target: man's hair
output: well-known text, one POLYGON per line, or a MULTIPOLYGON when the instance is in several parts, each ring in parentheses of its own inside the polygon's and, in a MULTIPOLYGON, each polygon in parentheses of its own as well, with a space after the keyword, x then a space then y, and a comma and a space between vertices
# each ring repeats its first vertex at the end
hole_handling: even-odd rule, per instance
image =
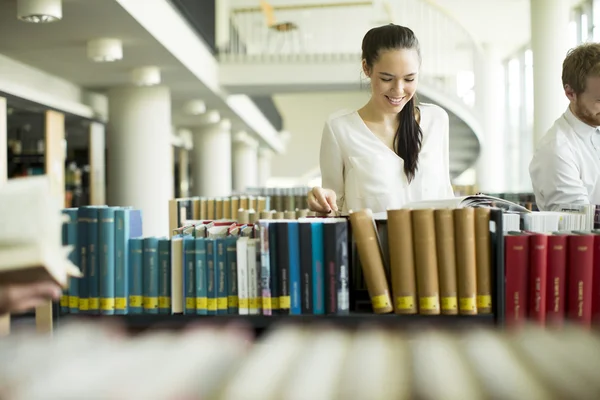
POLYGON ((569 50, 563 63, 562 76, 563 89, 567 84, 573 89, 576 94, 580 94, 584 92, 586 88, 586 81, 589 76, 600 76, 600 43, 586 43, 569 50))

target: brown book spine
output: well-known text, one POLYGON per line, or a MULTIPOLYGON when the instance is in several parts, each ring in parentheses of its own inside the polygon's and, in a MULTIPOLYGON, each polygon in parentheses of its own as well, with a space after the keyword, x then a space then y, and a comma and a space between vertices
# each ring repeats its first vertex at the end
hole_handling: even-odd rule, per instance
POLYGON ((237 213, 238 219, 237 218, 238 223, 243 224, 249 224, 250 222, 249 218, 249 214, 248 210, 242 209, 240 208, 237 213))
POLYGON ((239 198, 240 197, 234 196, 230 198, 231 204, 231 217, 233 220, 237 220, 238 218, 238 211, 240 207, 240 202, 239 198))
POLYGON ((477 314, 477 285, 476 262, 475 235, 474 208, 467 207, 454 210, 455 239, 456 246, 455 250, 457 267, 457 283, 459 303, 459 314, 477 314))
POLYGON ((372 213, 369 209, 365 209, 350 214, 350 220, 353 234, 367 287, 372 304, 375 313, 380 314, 392 312, 393 309, 381 253, 372 213))
POLYGON ((208 202, 206 198, 200 198, 200 220, 208 220, 208 202))
POLYGON ((438 209, 434 211, 437 256, 440 294, 441 314, 448 315, 454 315, 458 314, 458 303, 457 288, 456 265, 454 227, 453 209, 438 209))
POLYGON ((258 196, 260 197, 257 197, 257 211, 259 212, 266 211, 266 197, 262 196, 258 196))
POLYGON ((490 230, 489 226, 490 216, 490 208, 479 207, 475 209, 475 237, 476 259, 476 279, 477 301, 477 312, 480 314, 490 314, 492 311, 492 297, 491 293, 492 283, 491 265, 490 230))
POLYGON ((277 211, 273 212, 273 219, 284 219, 284 212, 282 211, 277 211))
POLYGON ((226 219, 230 219, 232 218, 231 213, 231 202, 230 198, 223 198, 223 218, 226 219))
POLYGON ((439 283, 437 265, 434 213, 434 209, 420 209, 411 211, 412 217, 412 224, 417 288, 417 292, 419 299, 419 313, 435 315, 440 314, 439 293, 439 283))
POLYGON ((264 211, 260 211, 260 219, 272 219, 273 217, 273 213, 271 211, 263 210, 264 211))
POLYGON ((248 196, 243 195, 245 196, 239 196, 239 208, 242 208, 246 210, 249 209, 249 201, 248 196))
POLYGON ((417 293, 416 288, 412 228, 411 223, 411 211, 406 209, 387 210, 388 222, 388 243, 390 258, 391 283, 392 289, 394 310, 396 314, 415 314, 418 312, 417 303, 417 293))
POLYGON ((223 206, 224 206, 222 197, 215 200, 215 218, 218 219, 223 219, 224 217, 224 213, 223 206))
POLYGON ((200 200, 199 198, 196 198, 192 199, 192 219, 197 220, 201 219, 200 218, 200 200))
POLYGON ((215 203, 215 199, 213 198, 208 198, 207 201, 207 219, 212 220, 214 220, 216 216, 215 203))
POLYGON ((285 211, 284 214, 284 219, 296 219, 296 212, 294 211, 285 211))

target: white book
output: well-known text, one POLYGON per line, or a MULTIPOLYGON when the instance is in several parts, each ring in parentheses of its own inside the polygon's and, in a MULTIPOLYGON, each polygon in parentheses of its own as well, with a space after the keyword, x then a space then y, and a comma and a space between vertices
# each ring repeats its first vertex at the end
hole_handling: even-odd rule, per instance
POLYGON ((238 313, 241 315, 249 315, 249 302, 248 271, 248 237, 239 237, 236 242, 237 273, 238 287, 238 313))

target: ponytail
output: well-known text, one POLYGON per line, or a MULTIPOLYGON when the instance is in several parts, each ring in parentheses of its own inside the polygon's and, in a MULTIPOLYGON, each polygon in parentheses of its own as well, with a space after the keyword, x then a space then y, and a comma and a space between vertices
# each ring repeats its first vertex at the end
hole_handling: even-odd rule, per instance
POLYGON ((415 98, 414 96, 403 108, 398 115, 399 123, 394 139, 394 146, 396 153, 404 160, 404 171, 409 183, 414 179, 418 166, 418 159, 422 144, 423 134, 415 116, 415 108, 418 113, 419 109, 415 107, 415 98))

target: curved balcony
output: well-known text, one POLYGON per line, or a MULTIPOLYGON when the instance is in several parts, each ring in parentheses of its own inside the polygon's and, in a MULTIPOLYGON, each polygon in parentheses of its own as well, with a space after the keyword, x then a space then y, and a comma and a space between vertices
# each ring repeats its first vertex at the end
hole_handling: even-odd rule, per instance
MULTIPOLYGON (((480 52, 477 42, 452 16, 429 0, 324 1, 318 4, 291 0, 260 2, 265 7, 250 7, 255 1, 231 0, 229 39, 219 47, 220 82, 225 89, 233 93, 243 93, 251 95, 314 91, 346 90, 351 91, 364 90, 360 69, 360 43, 365 32, 372 27, 392 22, 410 27, 416 34, 421 44, 422 62, 419 95, 421 100, 437 104, 446 109, 450 117, 450 158, 452 179, 473 166, 479 155, 481 131, 475 112, 474 78, 475 64, 480 52)), ((315 166, 307 166, 307 171, 315 166)))

